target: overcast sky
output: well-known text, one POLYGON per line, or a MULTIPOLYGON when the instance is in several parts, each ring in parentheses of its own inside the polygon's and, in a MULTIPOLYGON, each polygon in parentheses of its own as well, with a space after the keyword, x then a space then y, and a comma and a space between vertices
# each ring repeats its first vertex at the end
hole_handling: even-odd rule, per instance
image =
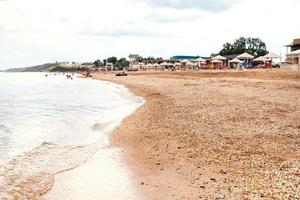
POLYGON ((110 56, 127 57, 131 52, 145 56, 151 56, 168 58, 174 55, 195 55, 208 56, 219 51, 225 42, 230 42, 241 36, 250 37, 258 37, 265 41, 269 50, 284 54, 285 50, 284 45, 291 42, 294 38, 300 37, 300 27, 299 23, 300 15, 300 0, 169 0, 41 0, 0 0, 0 68, 17 67, 27 66, 56 61, 92 61, 110 56))

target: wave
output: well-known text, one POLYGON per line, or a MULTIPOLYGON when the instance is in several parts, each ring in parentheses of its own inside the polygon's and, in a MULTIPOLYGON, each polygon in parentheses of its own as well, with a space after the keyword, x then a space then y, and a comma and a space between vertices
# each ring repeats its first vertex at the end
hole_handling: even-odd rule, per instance
POLYGON ((18 199, 40 199, 41 196, 51 189, 54 183, 56 174, 70 170, 71 170, 85 163, 92 154, 98 149, 97 145, 73 146, 62 146, 52 143, 45 142, 34 149, 16 157, 7 163, 6 165, 0 166, 0 199, 5 199, 9 200, 18 199))

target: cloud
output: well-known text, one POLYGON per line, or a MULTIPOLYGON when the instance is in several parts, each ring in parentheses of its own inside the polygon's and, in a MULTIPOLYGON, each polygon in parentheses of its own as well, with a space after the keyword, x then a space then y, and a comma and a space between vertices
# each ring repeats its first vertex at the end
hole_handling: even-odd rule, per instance
POLYGON ((203 16, 198 14, 182 12, 173 12, 172 14, 164 12, 154 12, 145 17, 145 19, 150 21, 162 23, 169 23, 188 22, 193 22, 198 20, 202 18, 203 16))
POLYGON ((149 30, 137 28, 118 28, 114 29, 105 30, 95 31, 83 31, 79 33, 82 35, 86 35, 104 37, 166 37, 166 35, 165 34, 161 34, 157 32, 154 32, 149 30))
POLYGON ((146 0, 146 2, 153 6, 161 7, 165 7, 179 9, 198 9, 207 11, 212 12, 214 12, 228 9, 230 7, 234 4, 237 3, 237 0, 146 0))

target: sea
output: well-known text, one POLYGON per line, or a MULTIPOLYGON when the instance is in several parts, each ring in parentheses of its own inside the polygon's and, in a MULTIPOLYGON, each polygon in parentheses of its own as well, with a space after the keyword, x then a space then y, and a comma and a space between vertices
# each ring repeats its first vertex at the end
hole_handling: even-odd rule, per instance
POLYGON ((66 74, 58 73, 6 73, 0 72, 0 199, 121 199, 135 199, 136 196, 129 171, 121 158, 122 150, 110 146, 109 137, 113 130, 121 123, 124 118, 132 113, 144 103, 143 99, 132 94, 123 86, 103 81, 82 78, 72 73, 72 79, 67 79, 66 74))

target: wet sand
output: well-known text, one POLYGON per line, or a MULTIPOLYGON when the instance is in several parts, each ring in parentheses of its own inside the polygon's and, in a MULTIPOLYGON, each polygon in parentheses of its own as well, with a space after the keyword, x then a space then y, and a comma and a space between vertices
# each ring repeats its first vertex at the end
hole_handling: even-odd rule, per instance
POLYGON ((134 174, 136 187, 146 199, 293 199, 300 199, 300 72, 285 72, 273 70, 256 70, 237 72, 144 72, 130 73, 128 77, 116 77, 112 74, 92 74, 95 79, 106 80, 125 85, 133 92, 145 98, 147 102, 133 114, 125 119, 115 132, 111 138, 113 145, 124 150, 125 158, 134 174))

